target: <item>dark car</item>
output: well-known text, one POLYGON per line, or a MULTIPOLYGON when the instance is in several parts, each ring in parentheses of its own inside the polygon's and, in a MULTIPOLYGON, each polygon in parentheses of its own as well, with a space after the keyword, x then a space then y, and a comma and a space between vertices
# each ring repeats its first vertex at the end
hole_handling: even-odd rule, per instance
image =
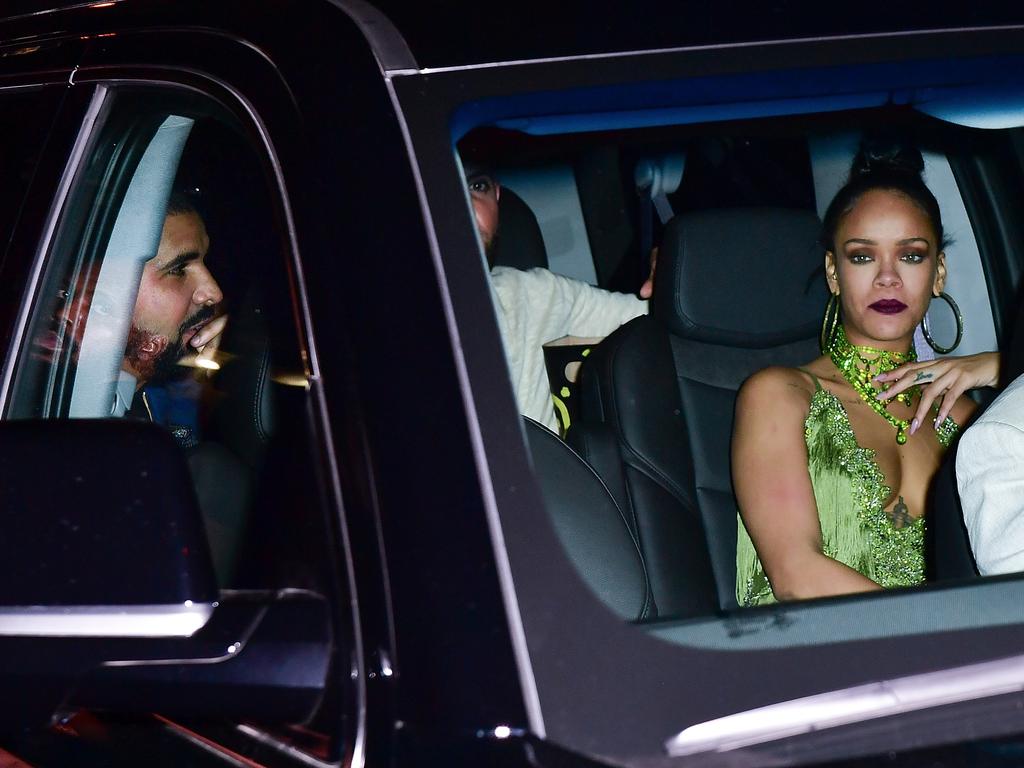
MULTIPOLYGON (((1016 576, 977 579, 955 509, 934 517, 931 580, 923 587, 742 610, 735 603, 736 514, 728 451, 736 387, 759 366, 812 357, 826 298, 815 241, 819 219, 865 133, 895 131, 918 145, 951 235, 949 284, 966 326, 957 354, 1003 349, 1015 367, 1013 329, 1024 258, 1024 18, 998 9, 900 9, 837 20, 817 3, 686 4, 653 7, 366 3, 356 0, 257 3, 117 0, 52 5, 15 1, 0 10, 0 333, 5 353, 1 384, 0 765, 122 765, 801 765, 863 758, 873 764, 1018 765, 1024 721, 1024 586, 1016 576), (502 183, 499 264, 550 270, 626 294, 640 288, 653 245, 661 248, 651 313, 582 348, 583 373, 555 386, 566 439, 519 415, 465 175, 475 165, 502 183), (161 379, 125 369, 126 351, 157 342, 133 337, 139 296, 171 303, 202 276, 212 312, 188 317, 172 333, 182 344, 226 313, 217 354, 187 355, 161 379), (209 239, 161 262, 163 228, 181 193, 209 239)), ((943 341, 957 335, 948 308, 935 302, 931 331, 943 341)))

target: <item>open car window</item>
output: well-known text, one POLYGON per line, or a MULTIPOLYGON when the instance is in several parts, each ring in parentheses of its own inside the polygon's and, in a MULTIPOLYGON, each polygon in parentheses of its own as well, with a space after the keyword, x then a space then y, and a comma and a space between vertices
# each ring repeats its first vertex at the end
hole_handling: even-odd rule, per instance
MULTIPOLYGON (((842 689, 845 681, 902 679, 903 666, 883 655, 927 637, 963 632, 986 638, 1019 623, 1009 605, 1021 591, 1017 579, 979 579, 973 573, 934 567, 943 557, 929 540, 923 584, 885 592, 741 610, 736 603, 736 506, 729 452, 735 392, 746 378, 768 365, 799 366, 816 358, 827 294, 823 281, 820 216, 846 177, 860 136, 885 130, 902 134, 924 154, 925 180, 938 199, 949 243, 947 291, 963 318, 964 338, 951 354, 917 340, 921 357, 992 351, 1006 343, 1017 310, 1015 239, 1021 221, 1010 191, 1021 188, 1020 126, 1013 121, 979 127, 959 93, 958 112, 893 106, 871 89, 882 84, 873 74, 843 97, 785 101, 786 77, 772 81, 778 101, 738 99, 758 76, 691 83, 650 86, 661 101, 646 112, 643 85, 626 96, 612 90, 574 93, 595 111, 529 111, 529 97, 491 98, 460 113, 493 118, 453 137, 460 170, 487 168, 512 202, 500 211, 496 237, 481 256, 491 285, 509 382, 524 428, 524 445, 544 503, 545 527, 512 498, 498 504, 516 593, 526 614, 552 609, 539 583, 568 579, 593 599, 594 614, 566 604, 559 609, 581 622, 603 610, 622 626, 602 647, 601 658, 640 659, 659 668, 641 681, 607 671, 605 690, 628 698, 659 689, 647 735, 665 731, 664 748, 681 756, 755 739, 787 738, 780 730, 753 735, 740 720, 713 720, 776 702, 815 705, 810 695, 842 689), (524 287, 539 272, 632 297, 640 287, 654 246, 659 246, 655 296, 648 309, 589 334, 560 331, 540 340, 543 347, 571 340, 570 350, 539 350, 546 401, 532 411, 521 393, 524 352, 509 343, 509 329, 552 307, 553 292, 534 303, 526 286, 514 301, 498 284, 512 270, 524 287), (763 685, 719 689, 721 667, 703 674, 702 663, 727 657, 736 679, 770 677, 763 685), (668 736, 671 709, 680 723, 713 723, 673 742, 668 736), (826 665, 844 658, 826 683, 800 674, 801 664, 826 665), (706 707, 668 689, 703 689, 720 691, 706 707), (559 266, 561 254, 589 257, 591 274, 559 266), (714 91, 721 102, 707 106, 699 98, 714 91)), ((547 638, 530 646, 535 660, 539 702, 569 702, 583 688, 546 665, 587 651, 563 635, 556 653, 547 638)), ((951 304, 933 299, 928 318, 935 347, 949 347, 958 334, 951 304)), ((595 720, 554 714, 546 726, 584 741, 595 720)), ((966 534, 936 517, 933 532, 966 542, 966 534)), ((622 751, 641 750, 639 736, 618 742, 622 751)), ((943 645, 951 667, 966 656, 943 645)), ((1003 643, 989 657, 1011 652, 1013 643, 1003 643)), ((794 74, 794 91, 806 84, 794 74)))

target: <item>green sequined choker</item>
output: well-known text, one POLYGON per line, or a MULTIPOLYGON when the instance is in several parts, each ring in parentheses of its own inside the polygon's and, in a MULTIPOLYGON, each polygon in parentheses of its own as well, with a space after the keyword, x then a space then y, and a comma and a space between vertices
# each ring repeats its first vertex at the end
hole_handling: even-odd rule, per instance
MULTIPOLYGON (((828 349, 829 356, 843 376, 864 401, 877 413, 887 420, 897 431, 896 440, 899 445, 906 444, 910 422, 891 414, 887 409, 888 404, 875 398, 879 390, 872 380, 877 375, 891 371, 904 364, 916 361, 916 353, 912 347, 907 353, 898 353, 866 346, 854 346, 847 338, 843 326, 839 323, 828 349)), ((920 388, 913 386, 896 396, 896 400, 910 407, 920 388)))

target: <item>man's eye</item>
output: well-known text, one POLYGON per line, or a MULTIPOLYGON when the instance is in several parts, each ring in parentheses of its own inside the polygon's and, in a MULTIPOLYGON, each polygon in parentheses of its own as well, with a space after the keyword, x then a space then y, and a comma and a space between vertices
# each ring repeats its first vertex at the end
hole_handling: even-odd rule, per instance
POLYGON ((493 182, 489 179, 483 178, 480 178, 469 181, 469 188, 471 192, 475 192, 481 194, 489 194, 493 188, 493 182))
POLYGON ((186 274, 186 269, 185 265, 178 265, 167 270, 165 274, 175 277, 182 277, 186 274))

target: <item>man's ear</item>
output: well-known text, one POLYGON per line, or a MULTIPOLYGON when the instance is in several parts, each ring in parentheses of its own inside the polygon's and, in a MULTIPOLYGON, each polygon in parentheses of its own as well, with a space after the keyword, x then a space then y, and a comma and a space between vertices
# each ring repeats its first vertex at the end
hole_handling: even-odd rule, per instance
POLYGON ((933 295, 937 297, 943 292, 947 276, 947 271, 945 261, 945 256, 944 252, 940 252, 937 256, 937 263, 936 274, 933 289, 933 295))
POLYGON ((829 291, 834 295, 838 296, 840 292, 838 279, 836 262, 834 254, 830 251, 826 251, 824 260, 826 280, 829 291))

